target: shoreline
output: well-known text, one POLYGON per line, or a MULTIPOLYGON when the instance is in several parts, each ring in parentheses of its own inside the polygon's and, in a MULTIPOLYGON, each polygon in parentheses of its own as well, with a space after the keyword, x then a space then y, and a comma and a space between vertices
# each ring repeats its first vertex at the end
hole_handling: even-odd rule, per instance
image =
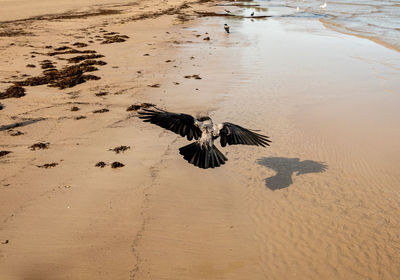
POLYGON ((400 47, 398 47, 392 44, 375 37, 363 35, 358 32, 345 27, 339 25, 332 22, 327 21, 323 19, 320 19, 321 22, 325 27, 340 33, 365 39, 369 40, 386 48, 392 50, 399 52, 400 52, 400 47))

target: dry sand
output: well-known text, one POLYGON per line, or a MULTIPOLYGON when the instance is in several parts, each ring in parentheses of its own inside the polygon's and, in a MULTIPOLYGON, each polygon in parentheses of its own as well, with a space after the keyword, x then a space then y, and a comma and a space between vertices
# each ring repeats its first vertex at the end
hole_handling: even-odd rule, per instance
MULTIPOLYGON (((182 1, 140 2, 123 1, 87 7, 95 1, 63 1, 63 5, 46 8, 49 1, 30 1, 19 1, 21 9, 7 1, 1 1, 6 22, 15 19, 20 21, 2 23, 0 47, 0 81, 26 80, 21 74, 41 75, 40 62, 49 58, 59 70, 68 62, 62 59, 80 54, 68 54, 49 57, 44 54, 62 46, 95 51, 108 63, 89 73, 101 77, 63 90, 45 86, 26 86, 25 97, 0 100, 5 107, 0 112, 0 150, 12 152, 0 157, 0 279, 363 279, 400 279, 400 228, 399 224, 400 148, 399 76, 400 54, 369 41, 328 30, 318 20, 280 18, 261 20, 213 17, 196 17, 194 11, 222 12, 225 7, 215 7, 212 2, 193 3, 187 8, 182 1), (209 113, 217 122, 230 121, 250 128, 259 129, 273 139, 272 148, 244 147, 229 147, 222 150, 230 159, 225 166, 212 170, 202 170, 188 164, 178 155, 178 148, 186 144, 186 140, 172 133, 139 121, 134 111, 126 111, 129 105, 147 102, 172 111, 199 114, 209 113), (106 32, 115 32, 129 37, 125 42, 102 44, 106 32), (46 149, 29 149, 34 143, 49 143, 46 149), (123 145, 131 147, 124 152, 118 153, 108 150, 123 145), (222 26, 227 21, 233 32, 228 35, 223 32, 222 26), (113 162, 122 162, 125 166, 113 169, 109 166, 113 162), (88 43, 88 47, 78 48, 71 45, 76 42, 88 43), (183 78, 194 74, 200 75, 201 80, 183 78), (108 164, 103 168, 94 166, 100 160, 108 164), (59 164, 48 168, 37 167, 52 163, 59 164), (104 113, 92 113, 105 108, 104 113)), ((9 87, 11 83, 0 83, 0 93, 9 87)))

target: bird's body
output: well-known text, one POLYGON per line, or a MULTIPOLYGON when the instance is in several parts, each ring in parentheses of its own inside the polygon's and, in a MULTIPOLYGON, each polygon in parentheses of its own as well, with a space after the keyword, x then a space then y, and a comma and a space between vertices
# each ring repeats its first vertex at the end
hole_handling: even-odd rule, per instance
POLYGON ((201 134, 200 139, 198 140, 200 145, 204 147, 212 147, 214 143, 214 139, 218 138, 219 136, 219 132, 222 127, 221 123, 218 125, 213 123, 211 119, 207 117, 205 117, 195 120, 194 125, 198 127, 202 133, 201 134))
POLYGON ((228 25, 226 24, 224 24, 224 28, 227 33, 229 34, 230 33, 230 29, 228 25))
POLYGON ((254 12, 252 12, 251 15, 252 18, 254 16, 254 12))
POLYGON ((195 139, 196 141, 179 149, 181 155, 190 163, 203 169, 218 167, 223 164, 228 160, 214 145, 214 141, 219 138, 222 148, 228 144, 233 145, 241 144, 246 145, 253 145, 265 147, 271 142, 268 137, 234 124, 226 122, 219 124, 214 124, 210 117, 195 118, 189 115, 173 113, 158 109, 154 110, 145 109, 139 113, 139 117, 146 122, 152 123, 181 135, 189 140, 195 139))
POLYGON ((327 3, 325 2, 321 5, 320 6, 321 9, 326 9, 327 7, 327 3))

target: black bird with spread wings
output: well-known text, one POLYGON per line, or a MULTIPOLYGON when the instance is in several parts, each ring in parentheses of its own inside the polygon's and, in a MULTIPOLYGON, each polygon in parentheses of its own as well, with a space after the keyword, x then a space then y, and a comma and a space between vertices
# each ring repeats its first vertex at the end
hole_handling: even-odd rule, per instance
POLYGON ((268 136, 261 135, 252 130, 247 129, 235 124, 227 122, 220 124, 214 124, 209 117, 194 118, 193 116, 186 114, 169 112, 156 108, 155 110, 145 109, 139 113, 139 118, 145 122, 149 122, 174 132, 190 140, 195 139, 196 141, 179 149, 181 155, 190 163, 200 168, 213 168, 218 167, 223 164, 228 160, 214 145, 214 139, 220 138, 221 146, 242 144, 243 145, 252 145, 264 147, 269 146, 270 141, 268 136))

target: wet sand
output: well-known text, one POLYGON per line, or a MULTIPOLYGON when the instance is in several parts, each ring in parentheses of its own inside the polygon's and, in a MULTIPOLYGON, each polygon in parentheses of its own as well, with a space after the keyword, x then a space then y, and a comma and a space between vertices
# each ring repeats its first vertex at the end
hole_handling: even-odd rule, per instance
MULTIPOLYGON (((51 59, 59 70, 68 62, 32 52, 46 53, 58 47, 79 42, 89 43, 88 47, 75 49, 95 50, 107 64, 90 73, 101 78, 63 89, 45 86, 25 86, 25 97, 0 100, 4 107, 0 112, 0 149, 12 152, 0 157, 0 279, 328 279, 399 279, 399 192, 400 140, 398 103, 400 58, 399 53, 364 39, 335 32, 326 28, 316 19, 278 18, 257 20, 220 17, 196 17, 194 11, 222 12, 226 8, 208 3, 194 3, 190 8, 168 12, 181 2, 163 3, 157 18, 146 18, 154 6, 146 0, 139 5, 121 8, 121 14, 50 20, 36 20, 26 23, 36 36, 2 37, 1 46, 1 81, 13 80, 12 75, 42 75, 40 60, 51 59), (149 102, 170 111, 198 114, 208 113, 217 122, 228 121, 261 131, 270 136, 273 142, 270 148, 248 147, 228 147, 220 150, 230 159, 222 168, 203 170, 187 164, 178 153, 178 148, 187 144, 187 140, 137 119, 135 111, 125 111, 130 105, 149 102), (117 32, 130 38, 120 43, 102 44, 106 32, 117 32), (176 12, 182 13, 193 20, 181 23, 176 12), (45 149, 29 149, 35 143, 48 143, 45 149), (123 145, 129 148, 120 154, 110 150, 123 145), (222 27, 225 22, 231 26, 232 34, 224 33, 222 27), (123 167, 111 168, 112 162, 122 162, 123 167), (202 79, 185 79, 186 75, 199 75, 202 79), (38 168, 50 163, 58 163, 54 167, 38 168), (106 164, 103 168, 94 166, 102 161, 106 164)), ((11 84, 0 83, 0 93, 11 84)), ((78 54, 65 54, 56 57, 69 58, 78 54)))

